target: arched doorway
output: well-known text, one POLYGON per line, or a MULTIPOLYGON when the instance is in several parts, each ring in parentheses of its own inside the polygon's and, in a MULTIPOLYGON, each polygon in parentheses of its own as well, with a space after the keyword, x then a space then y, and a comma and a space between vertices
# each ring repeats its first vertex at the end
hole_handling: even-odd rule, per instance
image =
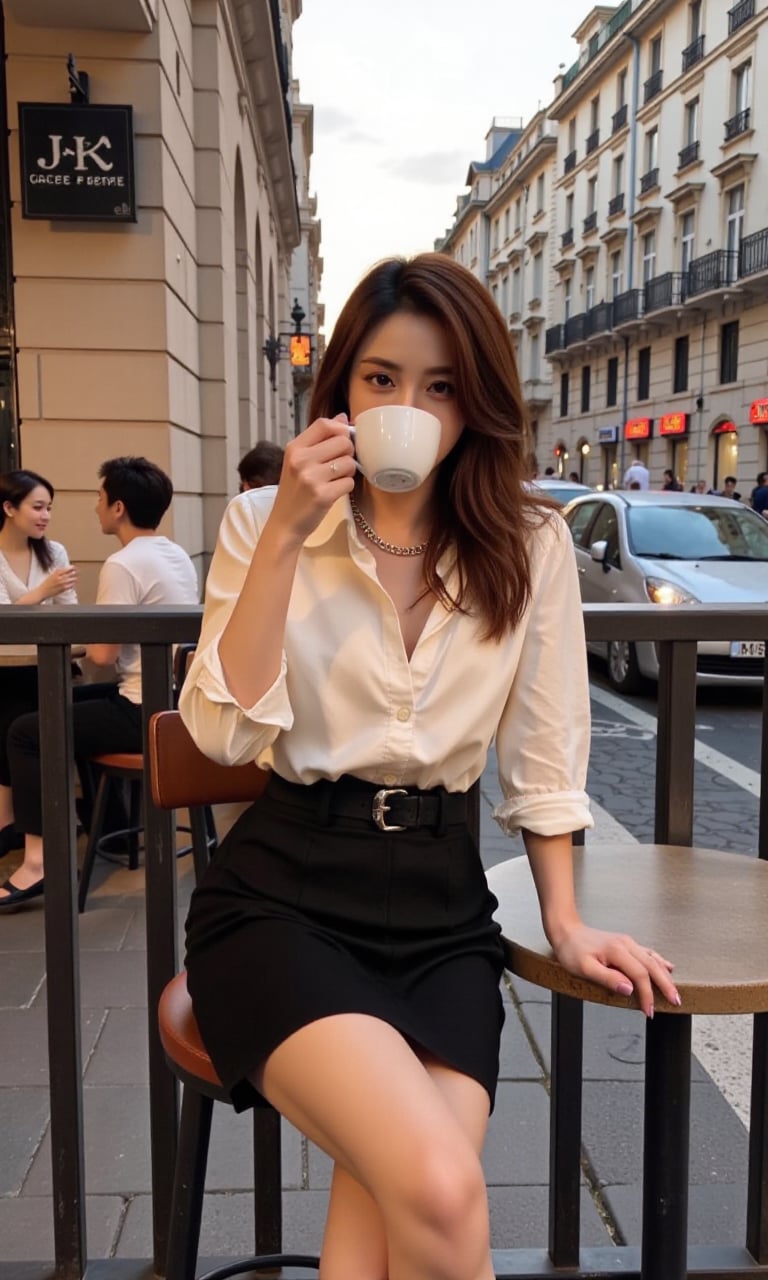
POLYGON ((734 421, 722 417, 712 428, 711 434, 713 445, 713 473, 712 488, 716 490, 721 488, 725 476, 730 475, 738 477, 738 430, 734 421))

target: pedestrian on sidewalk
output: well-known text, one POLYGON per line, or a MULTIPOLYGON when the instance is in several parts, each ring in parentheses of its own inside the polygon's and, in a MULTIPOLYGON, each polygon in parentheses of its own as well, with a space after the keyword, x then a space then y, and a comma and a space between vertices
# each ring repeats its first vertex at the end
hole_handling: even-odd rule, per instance
MULTIPOLYGON (((98 605, 196 604, 199 598, 197 576, 189 556, 181 547, 156 531, 173 497, 172 480, 155 464, 142 457, 121 457, 104 462, 99 472, 101 483, 96 509, 102 532, 116 537, 121 546, 105 562, 99 574, 98 605)), ((93 697, 94 689, 86 687, 79 702, 76 689, 72 721, 75 760, 82 762, 107 752, 138 752, 142 751, 141 667, 139 645, 87 645, 86 656, 98 666, 117 667, 118 683, 99 687, 101 696, 93 697)), ((8 733, 8 752, 17 828, 25 834, 23 863, 0 887, 0 911, 13 910, 44 892, 39 715, 35 713, 16 718, 8 733)))
POLYGON ((187 980, 203 1041, 237 1109, 245 1109, 259 1092, 336 1161, 321 1262, 326 1275, 492 1280, 487 1197, 479 1158, 498 1075, 503 953, 478 850, 468 829, 467 791, 478 780, 495 737, 504 799, 494 816, 507 833, 523 830, 548 937, 565 968, 636 998, 651 1013, 653 981, 669 1000, 677 999, 666 961, 625 936, 593 929, 579 919, 574 898, 570 832, 592 825, 584 787, 589 744, 589 703, 582 618, 572 542, 562 518, 526 486, 530 442, 511 339, 489 295, 471 273, 443 254, 382 261, 358 284, 337 322, 315 383, 307 430, 287 445, 280 485, 237 496, 225 513, 210 571, 199 647, 180 697, 181 715, 203 752, 226 764, 254 761, 271 772, 264 797, 238 820, 193 897, 187 924, 187 980), (365 409, 391 405, 424 409, 440 422, 437 459, 419 487, 394 493, 376 487, 358 471, 350 428, 365 409))

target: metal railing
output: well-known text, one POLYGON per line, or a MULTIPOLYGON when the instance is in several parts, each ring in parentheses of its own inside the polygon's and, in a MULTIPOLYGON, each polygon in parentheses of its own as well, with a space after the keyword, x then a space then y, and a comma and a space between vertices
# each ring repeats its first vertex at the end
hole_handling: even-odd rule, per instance
POLYGON ((585 340, 588 335, 587 330, 587 314, 583 312, 570 317, 565 323, 565 342, 566 346, 570 346, 574 344, 585 340))
POLYGON ((768 271, 768 227, 744 238, 741 243, 739 251, 739 277, 745 277, 758 273, 768 271))
POLYGON ((563 232, 561 236, 561 247, 564 249, 572 246, 574 242, 574 230, 572 226, 563 232))
POLYGON ((642 316, 643 291, 639 289, 632 289, 619 294, 613 301, 613 321, 615 326, 637 320, 642 316))
POLYGON ((585 149, 587 155, 593 153, 599 145, 600 137, 600 132, 599 128, 594 129, 586 139, 585 149))
POLYGON ((644 92, 643 99, 645 105, 660 93, 663 85, 663 70, 658 68, 644 83, 644 92))
POLYGON ((597 229, 597 210, 593 210, 583 219, 583 234, 588 234, 597 229))
POLYGON ((679 151, 678 168, 682 169, 696 162, 699 157, 700 142, 697 140, 688 144, 679 151))
POLYGON ((547 329, 545 335, 545 353, 550 354, 564 349, 566 345, 565 340, 565 326, 562 324, 557 324, 547 329))
POLYGON ((730 36, 755 15, 756 7, 755 0, 739 0, 741 1, 728 11, 728 32, 730 36))
MULTIPOLYGON (((10 607, 3 609, 3 643, 38 645, 43 821, 46 843, 45 922, 52 1190, 56 1278, 60 1280, 83 1280, 87 1265, 77 872, 77 858, 71 706, 71 645, 86 643, 140 643, 145 738, 152 713, 172 706, 172 644, 197 641, 202 611, 191 607, 129 609, 116 607, 10 607)), ((660 663, 654 841, 692 846, 697 641, 768 640, 768 612, 761 606, 691 606, 669 610, 650 605, 591 605, 584 608, 587 639, 591 641, 625 640, 658 642, 660 663)), ((176 868, 173 814, 153 807, 149 777, 145 774, 145 836, 149 1087, 154 1259, 140 1273, 163 1276, 171 1209, 171 1190, 177 1150, 178 1083, 166 1065, 158 1033, 156 1012, 161 991, 177 971, 176 868)), ((747 1244, 754 1258, 768 1258, 768 1200, 761 1189, 760 1162, 768 1148, 767 1054, 756 1051, 753 1060, 753 1111, 751 1120, 747 1244)), ((627 1275, 625 1260, 615 1261, 616 1251, 597 1269, 579 1269, 578 1240, 574 1257, 561 1248, 558 1266, 568 1266, 572 1280, 589 1276, 615 1280, 627 1275)), ((549 1262, 531 1272, 530 1250, 504 1252, 504 1275, 550 1275, 549 1262)), ((768 784, 761 789, 757 843, 759 857, 768 859, 768 784)), ((109 1258, 90 1268, 105 1280, 128 1275, 124 1260, 109 1258)), ((762 773, 768 782, 768 697, 764 696, 762 773)), ((755 1043, 765 1050, 768 1013, 755 1018, 755 1043)), ((18 1276, 17 1262, 4 1269, 0 1242, 0 1275, 18 1276)), ((50 1274, 41 1263, 21 1264, 32 1274, 50 1274)))
POLYGON ((716 250, 692 261, 689 266, 685 283, 686 297, 688 298, 732 285, 737 277, 739 255, 737 251, 716 250))
POLYGON ((704 55, 705 35, 700 35, 685 48, 682 53, 682 72, 684 73, 703 59, 704 55))
POLYGON ((659 169, 656 167, 649 170, 641 176, 640 183, 640 190, 641 194, 645 194, 659 185, 659 169))
POLYGON ((628 106, 625 102, 613 115, 612 120, 612 133, 615 134, 627 124, 628 116, 628 106))
POLYGON ((609 301, 603 301, 590 308, 587 314, 587 330, 588 336, 593 336, 611 331, 613 326, 613 303, 609 301))
POLYGON ((750 126, 751 108, 747 108, 737 113, 724 123, 724 140, 728 142, 746 132, 750 126))
POLYGON ((564 174, 570 173, 575 167, 577 160, 577 153, 576 149, 572 149, 564 158, 564 174))
POLYGON ((625 193, 621 192, 613 196, 609 201, 608 216, 611 217, 618 215, 624 211, 625 199, 625 193))
POLYGON ((649 280, 644 287, 644 312, 647 313, 660 310, 664 308, 679 305, 685 300, 684 277, 682 273, 666 272, 649 280))

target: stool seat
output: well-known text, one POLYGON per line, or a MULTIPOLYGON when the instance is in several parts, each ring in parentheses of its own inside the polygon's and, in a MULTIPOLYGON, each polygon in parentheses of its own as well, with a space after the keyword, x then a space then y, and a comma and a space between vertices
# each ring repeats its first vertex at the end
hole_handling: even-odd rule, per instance
POLYGON ((166 985, 160 1000, 158 1010, 160 1039, 165 1053, 174 1065, 186 1074, 221 1089, 222 1085, 202 1042, 193 1011, 191 999, 188 992, 186 971, 182 971, 166 985))
POLYGON ((129 771, 143 772, 144 760, 142 753, 120 752, 107 753, 90 757, 90 762, 97 765, 101 768, 119 769, 129 771))

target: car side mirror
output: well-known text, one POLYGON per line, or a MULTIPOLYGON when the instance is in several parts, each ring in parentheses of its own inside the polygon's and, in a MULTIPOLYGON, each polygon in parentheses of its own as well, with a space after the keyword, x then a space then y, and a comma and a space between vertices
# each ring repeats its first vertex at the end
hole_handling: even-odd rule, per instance
POLYGON ((608 572, 610 565, 606 563, 606 557, 608 545, 607 540, 598 540, 590 546, 590 555, 592 560, 597 563, 601 563, 605 572, 608 572))

